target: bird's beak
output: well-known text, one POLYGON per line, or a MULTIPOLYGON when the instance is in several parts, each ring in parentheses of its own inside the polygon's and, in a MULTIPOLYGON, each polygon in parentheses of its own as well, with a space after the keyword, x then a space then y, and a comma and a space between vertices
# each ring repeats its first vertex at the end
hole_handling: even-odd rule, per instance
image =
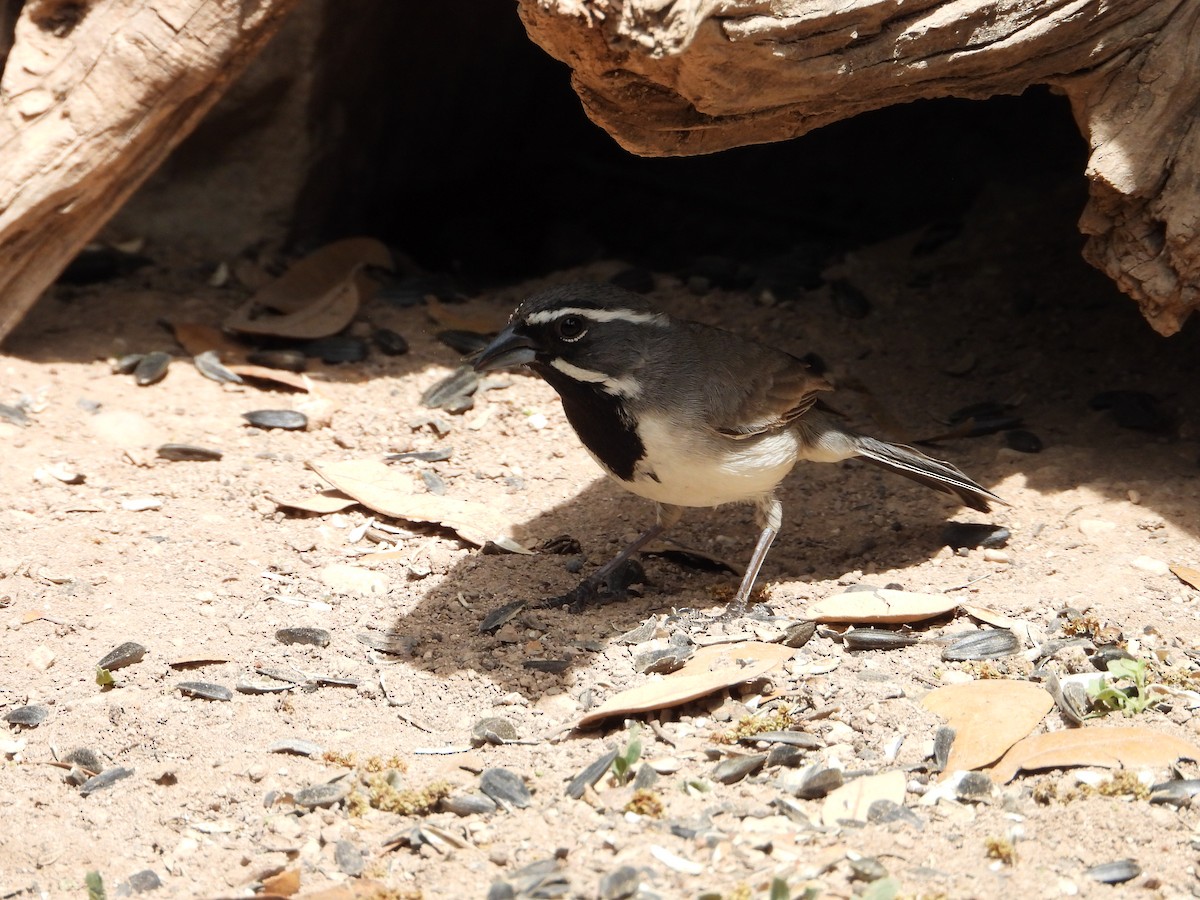
POLYGON ((506 328, 490 343, 474 356, 472 362, 475 372, 483 372, 520 366, 535 361, 536 349, 530 338, 517 332, 512 325, 506 328))

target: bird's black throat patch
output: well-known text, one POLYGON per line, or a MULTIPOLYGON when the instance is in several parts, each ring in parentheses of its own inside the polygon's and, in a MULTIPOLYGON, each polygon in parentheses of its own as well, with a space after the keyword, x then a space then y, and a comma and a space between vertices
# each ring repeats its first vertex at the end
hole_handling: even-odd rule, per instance
POLYGON ((559 394, 568 420, 584 445, 617 477, 625 481, 632 481, 636 464, 645 456, 645 449, 631 418, 625 410, 622 399, 607 392, 597 385, 578 381, 547 365, 534 363, 530 366, 559 394))

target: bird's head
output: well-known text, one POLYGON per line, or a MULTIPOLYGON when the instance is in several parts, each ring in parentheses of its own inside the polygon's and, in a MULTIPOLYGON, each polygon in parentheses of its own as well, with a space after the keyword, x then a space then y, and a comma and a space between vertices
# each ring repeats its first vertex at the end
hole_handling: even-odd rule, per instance
POLYGON ((527 298, 514 312, 507 327, 473 359, 474 368, 479 372, 528 364, 554 385, 564 379, 592 384, 609 393, 628 396, 638 391, 632 376, 645 359, 648 346, 670 325, 670 318, 640 296, 609 284, 581 283, 554 287, 527 298))

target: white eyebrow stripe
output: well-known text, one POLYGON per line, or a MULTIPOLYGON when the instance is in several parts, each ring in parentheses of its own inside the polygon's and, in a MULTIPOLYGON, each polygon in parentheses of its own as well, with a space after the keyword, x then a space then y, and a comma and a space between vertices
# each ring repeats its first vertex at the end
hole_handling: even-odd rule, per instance
POLYGON ((607 374, 586 369, 567 362, 560 358, 550 360, 550 365, 569 377, 582 382, 597 384, 610 394, 630 398, 637 396, 641 391, 640 384, 632 377, 614 377, 607 374))
POLYGON ((622 321, 634 324, 651 324, 665 328, 669 324, 667 315, 662 313, 642 312, 622 308, 616 309, 600 309, 581 307, 565 307, 535 312, 525 318, 527 324, 545 324, 569 315, 579 316, 593 322, 604 323, 614 321, 622 321))

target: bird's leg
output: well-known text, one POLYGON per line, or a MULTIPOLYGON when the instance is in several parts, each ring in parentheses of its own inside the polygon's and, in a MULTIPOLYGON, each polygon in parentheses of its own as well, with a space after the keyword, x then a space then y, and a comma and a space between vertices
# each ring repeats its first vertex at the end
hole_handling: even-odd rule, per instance
POLYGON ((782 503, 772 494, 759 498, 757 519, 762 529, 734 600, 730 603, 725 612, 714 620, 721 622, 729 622, 740 618, 745 612, 759 572, 774 539, 782 525, 782 503))
POLYGON ((682 508, 658 504, 656 522, 609 561, 565 595, 551 599, 546 605, 553 606, 568 604, 572 612, 581 611, 588 606, 607 602, 623 594, 625 585, 614 587, 609 580, 624 568, 634 554, 651 541, 678 522, 682 514, 682 508))

